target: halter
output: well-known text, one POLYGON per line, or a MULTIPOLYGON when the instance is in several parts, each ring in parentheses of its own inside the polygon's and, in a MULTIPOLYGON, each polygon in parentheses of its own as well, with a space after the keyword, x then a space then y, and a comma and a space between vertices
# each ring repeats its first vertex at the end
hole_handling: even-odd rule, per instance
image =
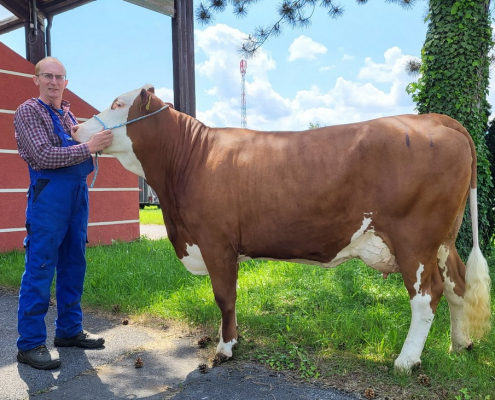
POLYGON ((103 121, 96 115, 93 116, 97 121, 101 123, 105 130, 110 130, 118 128, 129 124, 146 118, 152 116, 169 107, 168 105, 164 105, 163 107, 151 113, 134 119, 120 124, 112 127, 107 127, 103 121))
MULTIPOLYGON (((103 126, 104 130, 110 130, 118 128, 132 123, 146 118, 152 116, 169 107, 168 105, 164 105, 164 106, 157 110, 151 113, 120 124, 112 127, 107 127, 105 123, 96 115, 92 116, 103 126)), ((95 153, 95 171, 90 187, 91 188, 93 187, 98 173, 98 157, 101 153, 101 151, 95 153)))

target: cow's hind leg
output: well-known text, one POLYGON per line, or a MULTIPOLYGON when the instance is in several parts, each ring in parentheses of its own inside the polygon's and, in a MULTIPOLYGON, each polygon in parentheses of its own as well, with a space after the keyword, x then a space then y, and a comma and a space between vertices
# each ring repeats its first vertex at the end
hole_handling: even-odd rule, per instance
POLYGON ((409 373, 412 367, 420 365, 421 361, 421 356, 434 316, 439 301, 443 290, 441 278, 437 263, 436 255, 423 265, 417 261, 415 257, 409 257, 406 259, 398 259, 401 272, 403 276, 405 285, 410 297, 410 302, 412 314, 411 322, 408 334, 399 356, 395 361, 395 367, 397 371, 409 373))
POLYGON ((221 312, 222 317, 219 334, 220 337, 216 352, 222 362, 227 360, 233 356, 233 348, 237 343, 236 299, 237 279, 237 271, 238 269, 236 260, 225 261, 216 261, 213 267, 208 267, 210 274, 215 300, 221 312))
POLYGON ((444 293, 449 306, 451 322, 451 351, 458 351, 464 349, 471 349, 473 344, 468 335, 466 329, 463 328, 462 321, 464 304, 465 282, 465 267, 456 250, 454 244, 440 246, 438 253, 438 258, 440 270, 443 278, 444 293))

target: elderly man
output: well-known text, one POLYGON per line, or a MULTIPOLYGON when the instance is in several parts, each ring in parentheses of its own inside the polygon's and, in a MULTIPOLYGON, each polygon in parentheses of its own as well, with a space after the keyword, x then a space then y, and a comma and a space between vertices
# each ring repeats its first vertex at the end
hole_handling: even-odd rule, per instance
POLYGON ((87 143, 79 144, 70 137, 76 129, 77 122, 70 110, 70 104, 62 98, 67 82, 65 66, 55 58, 47 57, 35 66, 34 84, 39 88, 39 97, 30 99, 19 106, 14 116, 15 133, 19 154, 28 163, 30 178, 26 215, 25 268, 20 288, 18 318, 18 361, 39 369, 53 369, 62 365, 58 355, 49 351, 46 346, 47 337, 45 319, 49 305, 51 284, 56 270, 57 274, 56 283, 57 314, 54 346, 76 346, 84 348, 97 348, 103 346, 105 340, 82 329, 82 312, 80 304, 86 267, 85 248, 87 239, 88 207, 88 192, 86 178, 93 169, 91 153, 103 150, 112 143, 112 133, 108 130, 100 132, 87 143))

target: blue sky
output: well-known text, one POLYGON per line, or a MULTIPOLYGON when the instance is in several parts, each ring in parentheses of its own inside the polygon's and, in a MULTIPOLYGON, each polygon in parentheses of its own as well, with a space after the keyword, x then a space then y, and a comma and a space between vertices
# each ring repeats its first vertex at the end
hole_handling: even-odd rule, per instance
MULTIPOLYGON (((375 0, 361 6, 346 0, 344 16, 337 20, 329 18, 323 9, 317 9, 308 29, 296 30, 286 27, 282 35, 267 42, 256 57, 248 60, 246 79, 247 122, 249 128, 264 130, 305 130, 311 122, 327 125, 370 119, 375 117, 414 112, 414 105, 405 91, 407 84, 415 79, 405 74, 404 63, 409 57, 419 57, 427 29, 424 19, 427 3, 421 0, 409 11, 381 0, 375 0)), ((108 107, 116 96, 148 83, 152 83, 163 100, 173 101, 171 30, 171 18, 120 0, 98 0, 54 17, 52 31, 52 54, 65 64, 71 90, 100 110, 108 107)), ((276 19, 275 6, 279 2, 264 0, 253 7, 246 19, 237 19, 230 8, 216 16, 214 22, 207 26, 195 23, 196 101, 198 119, 211 126, 240 126, 241 77, 239 71, 240 56, 237 51, 243 37, 252 32, 254 26, 267 25, 276 19)), ((25 57, 24 29, 0 35, 0 41, 25 57)), ((0 9, 0 20, 7 15, 0 9)))

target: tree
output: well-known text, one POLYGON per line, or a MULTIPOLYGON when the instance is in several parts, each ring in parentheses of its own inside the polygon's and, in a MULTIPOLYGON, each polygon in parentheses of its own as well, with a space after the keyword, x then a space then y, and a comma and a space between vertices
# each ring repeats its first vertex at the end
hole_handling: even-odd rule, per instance
MULTIPOLYGON (((487 99, 489 81, 490 51, 493 46, 489 8, 490 0, 429 0, 428 30, 422 52, 422 61, 419 70, 421 76, 417 82, 409 85, 408 92, 412 94, 419 113, 429 113, 434 112, 448 115, 457 120, 469 131, 475 143, 478 157, 478 187, 480 244, 485 251, 491 251, 494 226, 494 217, 493 212, 495 192, 492 182, 489 157, 490 153, 486 144, 486 136, 490 106, 487 99)), ((457 246, 462 257, 467 257, 472 242, 470 216, 466 209, 463 226, 457 240, 457 246)))
MULTIPOLYGON (((428 29, 422 53, 422 62, 410 68, 419 70, 421 76, 418 81, 410 84, 407 89, 417 104, 418 113, 436 112, 451 116, 465 126, 472 136, 476 146, 478 157, 478 188, 480 245, 485 252, 491 250, 495 219, 493 213, 495 194, 490 171, 489 153, 485 140, 485 135, 490 107, 487 101, 490 56, 489 52, 493 45, 489 6, 491 0, 429 0, 428 29)), ((253 55, 270 37, 278 36, 285 25, 294 28, 307 27, 317 7, 326 9, 331 18, 340 17, 345 9, 333 0, 284 0, 277 7, 278 18, 272 26, 256 28, 242 45, 241 52, 246 56, 253 55)), ((246 16, 249 6, 260 0, 209 0, 196 8, 196 16, 199 21, 206 23, 212 22, 214 12, 223 12, 229 3, 234 9, 234 13, 240 16, 246 16)), ((466 211, 463 225, 457 240, 460 256, 466 258, 472 243, 470 216, 466 211)), ((415 0, 387 0, 407 8, 414 5, 415 0)), ((362 5, 368 0, 355 0, 362 5)))

